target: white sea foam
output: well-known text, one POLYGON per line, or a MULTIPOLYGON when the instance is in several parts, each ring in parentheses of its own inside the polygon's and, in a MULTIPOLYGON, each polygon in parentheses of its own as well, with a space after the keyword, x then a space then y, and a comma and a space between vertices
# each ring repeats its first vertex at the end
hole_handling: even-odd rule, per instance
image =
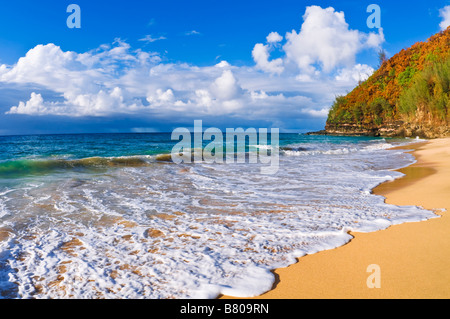
POLYGON ((9 213, 6 207, 6 203, 9 199, 4 196, 6 195, 12 191, 13 190, 7 190, 9 191, 0 192, 0 219, 9 213))
POLYGON ((349 231, 368 232, 386 228, 395 224, 437 217, 432 212, 416 207, 404 207, 385 204, 383 197, 371 194, 371 189, 382 182, 401 177, 394 169, 412 162, 414 157, 401 151, 387 150, 392 145, 382 140, 361 145, 298 145, 301 156, 286 154, 280 158, 280 169, 277 175, 259 175, 259 164, 190 164, 182 165, 151 163, 144 167, 123 167, 110 169, 105 173, 70 173, 41 178, 11 192, 2 193, 0 209, 17 213, 0 216, 2 223, 14 229, 15 240, 2 243, 1 263, 10 265, 0 269, 0 286, 6 297, 41 298, 215 298, 219 293, 243 297, 258 295, 272 288, 274 278, 270 270, 294 263, 297 257, 340 246, 350 241, 349 231))

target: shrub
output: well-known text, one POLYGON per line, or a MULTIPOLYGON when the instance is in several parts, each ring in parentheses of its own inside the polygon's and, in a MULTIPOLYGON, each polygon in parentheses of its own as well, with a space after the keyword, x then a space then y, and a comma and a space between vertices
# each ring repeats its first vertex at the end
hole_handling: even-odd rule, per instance
POLYGON ((444 61, 431 64, 418 74, 414 78, 410 87, 401 94, 399 101, 399 111, 403 114, 411 116, 415 114, 419 106, 432 115, 434 119, 446 121, 450 105, 450 58, 448 58, 444 61))

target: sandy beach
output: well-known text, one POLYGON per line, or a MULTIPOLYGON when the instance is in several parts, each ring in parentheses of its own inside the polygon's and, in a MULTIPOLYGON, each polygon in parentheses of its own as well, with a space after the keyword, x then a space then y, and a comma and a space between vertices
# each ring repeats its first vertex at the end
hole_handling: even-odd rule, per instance
POLYGON ((297 263, 289 267, 275 271, 277 280, 274 289, 258 297, 265 299, 382 299, 434 298, 450 299, 450 219, 447 212, 440 212, 440 208, 450 210, 450 139, 437 139, 412 145, 407 149, 414 149, 413 154, 418 162, 401 170, 406 176, 400 179, 382 184, 374 190, 375 194, 385 196, 387 203, 395 205, 413 205, 436 211, 438 217, 427 221, 397 225, 381 231, 370 233, 352 233, 353 241, 339 248, 301 257, 297 263), (368 288, 367 279, 372 273, 367 271, 369 265, 378 265, 380 288, 368 288))

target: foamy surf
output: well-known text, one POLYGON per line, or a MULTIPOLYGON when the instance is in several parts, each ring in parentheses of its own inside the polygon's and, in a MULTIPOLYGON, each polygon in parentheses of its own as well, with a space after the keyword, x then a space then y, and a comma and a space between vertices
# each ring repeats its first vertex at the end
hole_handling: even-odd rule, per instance
POLYGON ((283 147, 302 152, 301 156, 281 155, 279 172, 274 176, 260 175, 259 164, 197 164, 168 165, 146 160, 147 165, 107 165, 100 171, 67 169, 53 173, 23 177, 19 180, 3 180, 0 186, 0 288, 0 295, 6 298, 214 298, 220 294, 247 297, 262 294, 272 287, 274 278, 270 270, 294 263, 297 257, 345 245, 351 238, 349 231, 370 232, 408 221, 417 221, 435 217, 433 213, 417 207, 401 207, 384 204, 384 197, 371 194, 373 187, 385 181, 401 177, 394 169, 411 163, 415 159, 404 151, 388 149, 394 144, 384 140, 334 139, 314 140, 295 135, 286 137, 283 147))

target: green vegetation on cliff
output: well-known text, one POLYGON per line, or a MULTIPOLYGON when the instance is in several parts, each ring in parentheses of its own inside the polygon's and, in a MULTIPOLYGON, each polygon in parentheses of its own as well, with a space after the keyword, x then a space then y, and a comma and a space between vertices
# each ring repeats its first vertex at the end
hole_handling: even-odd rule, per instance
POLYGON ((326 133, 347 134, 367 134, 392 136, 401 135, 421 135, 425 137, 435 137, 450 134, 450 27, 448 29, 433 36, 426 42, 420 42, 407 49, 403 50, 388 60, 383 61, 379 69, 368 79, 345 96, 337 97, 329 113, 326 129, 326 133))
POLYGON ((411 120, 417 117, 419 112, 424 112, 428 114, 428 120, 445 125, 448 124, 450 107, 450 57, 444 61, 432 64, 428 66, 413 79, 411 86, 400 95, 399 102, 399 112, 408 119, 411 120))

